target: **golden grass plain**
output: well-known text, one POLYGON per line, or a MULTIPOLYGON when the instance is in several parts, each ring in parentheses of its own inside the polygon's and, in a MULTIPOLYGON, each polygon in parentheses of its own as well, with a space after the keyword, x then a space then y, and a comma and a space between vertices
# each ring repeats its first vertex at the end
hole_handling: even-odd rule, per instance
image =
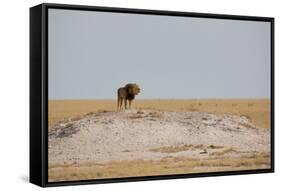
MULTIPOLYGON (((217 153, 206 159, 201 160, 185 158, 167 158, 160 160, 143 160, 121 161, 113 161, 108 163, 100 164, 93 161, 85 163, 80 163, 61 165, 63 164, 50 165, 48 169, 48 178, 50 182, 55 181, 84 180, 89 179, 119 178, 124 177, 148 176, 159 175, 196 173, 205 172, 230 171, 260 169, 266 169, 270 168, 270 155, 267 153, 253 153, 243 154, 239 157, 231 158, 224 156, 224 153, 217 153)), ((241 115, 245 116, 251 120, 258 128, 270 128, 270 100, 264 99, 236 99, 220 100, 216 99, 192 100, 170 100, 134 100, 132 107, 139 109, 152 109, 164 111, 198 111, 214 113, 223 113, 241 115)), ((104 110, 116 110, 116 100, 49 100, 49 110, 48 126, 51 130, 57 122, 70 119, 74 120, 79 119, 88 114, 104 110)), ((172 147, 170 148, 159 148, 159 152, 176 152, 188 149, 190 148, 187 146, 183 148, 172 147)), ((227 150, 223 152, 237 152, 232 150, 227 150)))
POLYGON ((221 157, 220 156, 207 159, 194 159, 174 157, 166 158, 159 161, 157 160, 142 160, 120 161, 111 162, 104 164, 100 164, 93 162, 89 162, 81 164, 65 165, 59 165, 49 166, 48 173, 48 178, 50 182, 55 181, 67 181, 82 180, 93 179, 116 178, 128 177, 149 176, 195 173, 210 172, 233 171, 263 169, 268 169, 270 166, 270 155, 261 153, 263 154, 257 154, 247 155, 235 158, 221 157))
MULTIPOLYGON (((156 99, 154 100, 135 100, 132 105, 133 108, 146 109, 153 109, 165 111, 198 111, 214 113, 223 113, 243 115, 251 119, 253 123, 259 127, 266 128, 270 127, 270 99, 200 99, 184 100, 174 99, 166 100, 156 99)), ((91 112, 95 112, 103 110, 116 110, 117 106, 116 100, 50 100, 48 104, 48 125, 49 129, 53 127, 57 122, 65 120, 79 118, 86 114, 91 112)))

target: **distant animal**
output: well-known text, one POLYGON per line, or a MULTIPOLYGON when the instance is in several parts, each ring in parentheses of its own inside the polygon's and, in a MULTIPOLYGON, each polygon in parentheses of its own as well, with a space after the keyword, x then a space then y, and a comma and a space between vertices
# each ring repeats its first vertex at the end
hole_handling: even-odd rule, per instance
POLYGON ((140 94, 140 89, 139 85, 138 85, 134 83, 131 83, 127 84, 123 87, 119 88, 117 91, 117 110, 121 110, 122 108, 122 107, 124 101, 124 106, 126 110, 127 108, 127 99, 129 103, 129 108, 131 108, 131 103, 135 98, 135 94, 136 96, 139 92, 140 94))

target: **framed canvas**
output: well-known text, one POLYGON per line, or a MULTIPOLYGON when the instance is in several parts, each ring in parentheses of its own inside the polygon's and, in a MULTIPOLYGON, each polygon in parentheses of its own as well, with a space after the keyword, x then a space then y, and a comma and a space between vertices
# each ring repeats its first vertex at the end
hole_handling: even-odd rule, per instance
POLYGON ((151 10, 52 4, 41 4, 30 9, 30 182, 40 186, 53 186, 180 178, 261 173, 274 172, 274 18, 151 10))

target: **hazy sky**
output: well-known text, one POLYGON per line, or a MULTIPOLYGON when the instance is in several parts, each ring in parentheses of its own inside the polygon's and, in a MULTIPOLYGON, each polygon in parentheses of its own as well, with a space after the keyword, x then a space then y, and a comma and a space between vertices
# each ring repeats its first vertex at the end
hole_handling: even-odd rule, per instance
POLYGON ((131 82, 138 83, 142 90, 138 98, 259 98, 270 98, 270 22, 243 21, 216 19, 178 17, 117 13, 108 13, 102 12, 49 9, 49 99, 115 99, 117 88, 131 82))

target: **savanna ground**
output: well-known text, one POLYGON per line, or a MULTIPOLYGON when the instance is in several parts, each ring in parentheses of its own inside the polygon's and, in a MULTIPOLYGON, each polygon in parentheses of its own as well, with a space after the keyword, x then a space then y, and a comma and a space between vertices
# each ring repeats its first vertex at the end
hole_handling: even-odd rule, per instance
MULTIPOLYGON (((115 160, 102 163, 95 161, 88 161, 68 163, 49 163, 49 181, 77 180, 90 179, 115 178, 120 177, 142 176, 190 173, 224 171, 262 169, 270 168, 270 152, 244 152, 231 147, 225 147, 221 145, 183 144, 181 145, 174 145, 156 148, 152 152, 166 154, 165 157, 155 160, 144 160, 140 159, 130 160, 115 160), (205 149, 209 152, 208 157, 201 157, 200 159, 192 157, 176 156, 172 154, 184 152, 199 152, 204 154, 205 149)), ((198 100, 193 100, 137 100, 133 102, 133 107, 139 111, 143 110, 167 112, 205 112, 215 114, 232 114, 245 117, 256 126, 253 128, 270 129, 270 100, 258 99, 198 100)), ((58 101, 49 101, 49 120, 48 118, 49 133, 58 124, 67 121, 75 121, 80 120, 88 116, 98 114, 104 112, 116 112, 116 100, 60 100, 58 101)), ((124 152, 130 152, 125 150, 124 152)))

